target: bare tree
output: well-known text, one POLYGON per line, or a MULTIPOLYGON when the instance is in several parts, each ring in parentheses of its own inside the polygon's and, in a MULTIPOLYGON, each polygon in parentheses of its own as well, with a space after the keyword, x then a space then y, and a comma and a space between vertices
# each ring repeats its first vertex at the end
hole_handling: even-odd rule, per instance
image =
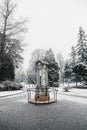
POLYGON ((44 60, 45 55, 46 51, 46 50, 41 49, 37 49, 32 53, 31 58, 29 62, 30 62, 30 64, 29 68, 32 70, 36 69, 35 68, 35 65, 36 61, 40 60, 44 60))
POLYGON ((57 56, 57 62, 59 66, 60 70, 59 71, 59 81, 63 83, 64 83, 63 75, 64 71, 64 59, 61 53, 58 53, 57 56))
POLYGON ((44 60, 45 54, 46 54, 46 50, 41 49, 37 49, 32 53, 31 58, 29 62, 29 67, 27 73, 28 71, 27 75, 28 79, 28 82, 34 83, 35 85, 36 81, 36 67, 35 63, 39 60, 44 60))
POLYGON ((15 72, 15 81, 20 82, 25 82, 26 84, 27 80, 26 71, 25 72, 21 66, 20 68, 16 69, 15 72))
POLYGON ((1 31, 0 36, 1 36, 0 39, 1 37, 0 50, 0 54, 3 58, 3 54, 4 54, 8 55, 7 54, 12 57, 15 63, 22 61, 22 55, 21 57, 20 52, 24 51, 23 50, 20 43, 22 42, 20 38, 21 34, 25 32, 26 30, 25 26, 26 20, 27 19, 22 20, 18 20, 14 19, 14 12, 16 9, 16 4, 12 2, 14 1, 12 0, 3 0, 2 4, 0 6, 0 33, 1 31))
POLYGON ((3 0, 0 6, 0 81, 9 80, 14 80, 15 74, 15 68, 18 68, 19 63, 23 61, 23 58, 21 54, 22 54, 23 49, 22 42, 22 38, 23 34, 26 30, 25 23, 28 22, 24 19, 25 20, 17 20, 17 17, 15 20, 15 16, 14 13, 16 9, 16 4, 12 1, 14 0, 3 0))
POLYGON ((37 81, 36 76, 36 75, 32 70, 31 72, 28 68, 27 73, 27 80, 30 88, 30 84, 32 84, 32 86, 36 84, 36 79, 37 81))

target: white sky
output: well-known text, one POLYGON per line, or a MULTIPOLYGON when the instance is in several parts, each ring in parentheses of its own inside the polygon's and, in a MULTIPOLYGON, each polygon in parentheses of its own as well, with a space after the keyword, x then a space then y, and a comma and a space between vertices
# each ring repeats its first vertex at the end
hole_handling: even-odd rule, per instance
POLYGON ((35 49, 40 48, 47 49, 52 48, 53 52, 56 54, 60 52, 61 52, 64 58, 67 58, 70 52, 72 45, 76 45, 77 41, 77 37, 78 31, 79 26, 83 26, 82 27, 85 31, 87 34, 87 0, 16 0, 18 5, 17 14, 18 15, 32 19, 31 20, 31 22, 30 22, 28 27, 29 31, 26 35, 25 41, 27 44, 27 46, 24 53, 25 60, 24 61, 24 66, 27 67, 28 65, 31 54, 35 49))

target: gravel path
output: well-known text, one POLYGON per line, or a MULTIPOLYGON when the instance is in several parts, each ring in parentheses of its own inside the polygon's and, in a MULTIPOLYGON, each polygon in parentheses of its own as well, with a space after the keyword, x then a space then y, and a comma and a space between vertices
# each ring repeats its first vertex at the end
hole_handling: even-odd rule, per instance
MULTIPOLYGON (((40 105, 28 104, 27 101, 27 94, 25 93, 23 94, 7 98, 4 98, 0 99, 0 130, 87 130, 87 104, 78 102, 78 100, 82 100, 77 97, 77 99, 76 99, 73 97, 72 96, 73 100, 66 100, 70 98, 70 97, 66 95, 59 95, 58 97, 59 99, 57 103, 55 103, 48 105, 40 105), (77 102, 74 101, 77 100, 77 102)), ((87 102, 87 99, 85 99, 86 101, 84 102, 87 102)))

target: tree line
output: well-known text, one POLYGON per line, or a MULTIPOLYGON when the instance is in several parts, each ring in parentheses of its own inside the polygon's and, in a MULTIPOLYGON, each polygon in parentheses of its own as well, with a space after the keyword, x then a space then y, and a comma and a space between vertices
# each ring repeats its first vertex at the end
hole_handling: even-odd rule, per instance
POLYGON ((85 82, 83 83, 87 83, 87 36, 85 32, 82 28, 83 27, 79 27, 78 40, 77 44, 75 45, 77 46, 72 46, 70 55, 70 59, 65 63, 64 74, 65 83, 66 82, 70 83, 72 82, 76 83, 76 87, 78 82, 80 83, 85 82))
MULTIPOLYGON (((70 59, 66 62, 64 62, 64 60, 61 54, 57 54, 57 56, 56 60, 53 52, 52 49, 46 50, 38 49, 33 52, 31 56, 30 65, 28 70, 27 73, 28 82, 36 84, 36 73, 35 62, 38 60, 43 60, 48 62, 49 64, 48 69, 48 73, 49 85, 51 86, 56 85, 54 86, 58 85, 58 81, 62 82, 62 83, 66 82, 68 83, 75 82, 77 86, 78 81, 79 82, 87 82, 87 36, 85 32, 82 28, 83 27, 79 27, 78 40, 78 41, 76 46, 72 46, 70 54, 70 59)), ((24 50, 23 45, 23 36, 26 31, 26 25, 25 27, 27 20, 25 19, 18 19, 18 20, 14 18, 14 12, 16 8, 16 4, 12 1, 14 0, 3 0, 2 4, 0 6, 0 81, 10 80, 14 80, 15 78, 15 69, 19 67, 20 63, 24 62, 23 61, 23 57, 22 54, 24 50)))
POLYGON ((82 82, 86 83, 87 81, 87 37, 82 27, 79 27, 78 38, 78 40, 76 46, 72 46, 71 51, 69 55, 69 60, 65 61, 61 53, 58 53, 56 57, 56 59, 52 50, 53 49, 45 50, 41 49, 37 49, 32 53, 31 58, 29 62, 30 65, 27 71, 27 79, 29 84, 36 84, 36 68, 35 63, 39 60, 43 60, 48 62, 49 63, 48 72, 49 85, 52 86, 58 86, 60 82, 64 84, 64 82, 68 83, 69 86, 69 83, 76 83, 76 87, 78 83, 82 83, 82 82))

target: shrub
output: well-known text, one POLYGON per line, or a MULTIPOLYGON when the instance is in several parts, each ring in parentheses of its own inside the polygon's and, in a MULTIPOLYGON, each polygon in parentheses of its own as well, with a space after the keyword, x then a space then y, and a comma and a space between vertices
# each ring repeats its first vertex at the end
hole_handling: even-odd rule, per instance
POLYGON ((64 87, 66 88, 63 88, 65 92, 68 92, 69 91, 69 87, 64 87))
POLYGON ((3 84, 0 84, 0 91, 3 91, 4 89, 4 88, 3 84))
POLYGON ((59 87, 59 83, 58 82, 54 82, 53 85, 53 87, 59 87))
POLYGON ((1 91, 5 91, 18 90, 22 89, 24 87, 20 84, 15 82, 7 81, 5 81, 0 84, 0 89, 1 91))
POLYGON ((15 71, 14 73, 15 69, 14 67, 13 60, 10 58, 11 57, 5 54, 4 55, 0 57, 0 63, 1 61, 0 68, 0 81, 10 80, 13 81, 15 77, 15 71))

